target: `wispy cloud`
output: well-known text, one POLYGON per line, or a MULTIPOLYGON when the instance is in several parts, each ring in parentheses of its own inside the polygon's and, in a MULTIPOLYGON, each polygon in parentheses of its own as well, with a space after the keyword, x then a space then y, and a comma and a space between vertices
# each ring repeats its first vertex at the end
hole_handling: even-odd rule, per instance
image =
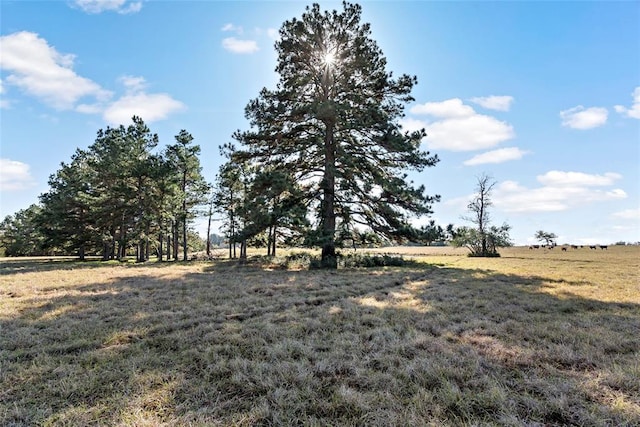
POLYGON ((609 172, 602 175, 582 173, 583 172, 569 172, 553 170, 537 177, 537 180, 541 183, 548 186, 564 187, 569 186, 608 186, 613 185, 614 182, 622 178, 621 174, 609 172))
POLYGON ((627 117, 638 119, 640 119, 640 86, 635 88, 634 92, 632 94, 633 101, 631 107, 627 108, 621 105, 617 105, 613 108, 619 113, 627 117))
POLYGON ((74 5, 87 13, 93 14, 97 14, 108 11, 112 11, 121 14, 125 14, 136 13, 140 11, 142 7, 142 1, 116 0, 74 0, 73 5, 74 5))
POLYGON ((231 23, 226 23, 221 29, 221 31, 226 32, 234 32, 238 34, 242 34, 244 30, 242 26, 238 26, 231 23))
POLYGON ((484 164, 496 164, 514 160, 518 160, 530 152, 515 147, 507 147, 482 153, 471 158, 471 159, 464 161, 464 165, 470 166, 484 164))
MULTIPOLYGON (((5 109, 11 108, 10 107, 10 101, 6 99, 5 100, 3 95, 0 99, 0 108, 5 109)), ((2 78, 1 80, 0 78, 0 95, 2 95, 6 92, 5 91, 2 78)))
POLYGON ((265 29, 257 27, 245 32, 244 28, 242 26, 231 23, 226 23, 220 30, 227 33, 231 32, 243 38, 233 37, 227 37, 222 40, 222 47, 229 52, 237 54, 251 54, 257 52, 259 49, 258 40, 265 37, 265 36, 272 40, 278 39, 279 35, 277 30, 273 28, 269 28, 265 29))
POLYGON ((223 48, 233 53, 240 54, 248 54, 256 52, 259 50, 258 43, 254 40, 246 40, 238 39, 234 37, 231 37, 223 39, 222 44, 223 48))
POLYGON ((588 204, 628 198, 626 192, 618 188, 604 189, 600 187, 610 187, 622 176, 616 173, 606 173, 602 175, 574 172, 550 171, 537 177, 538 182, 543 186, 535 188, 528 188, 515 181, 504 181, 497 186, 494 196, 494 204, 504 211, 517 213, 530 212, 553 212, 564 211, 588 204))
POLYGON ((136 92, 140 92, 145 89, 147 85, 146 81, 143 77, 139 76, 134 76, 126 75, 117 79, 125 86, 127 93, 136 92))
POLYGON ((492 95, 487 97, 474 97, 469 100, 485 108, 500 111, 509 111, 514 99, 512 96, 496 96, 492 95))
POLYGON ((612 214, 613 217, 628 220, 640 220, 640 208, 635 208, 637 209, 627 209, 622 211, 616 212, 612 214))
POLYGON ((28 164, 4 158, 0 158, 0 191, 4 191, 8 192, 13 191, 21 191, 32 187, 35 185, 35 181, 30 173, 30 167, 28 164))
POLYGON ((0 67, 9 73, 4 82, 9 85, 18 87, 26 93, 39 99, 56 109, 61 110, 73 109, 75 104, 82 98, 89 97, 95 100, 104 101, 110 98, 112 94, 90 79, 78 75, 73 69, 75 56, 71 54, 62 54, 35 33, 24 31, 0 37, 0 67))
POLYGON ((409 118, 402 121, 403 129, 407 129, 406 125, 416 128, 425 128, 428 136, 424 141, 429 149, 438 149, 456 151, 471 151, 491 148, 516 136, 512 126, 491 116, 479 114, 470 106, 465 104, 458 97, 440 102, 430 102, 412 107, 409 111, 415 115, 428 115, 437 119, 431 122, 409 118))
POLYGON ((586 108, 580 105, 560 112, 560 116, 562 120, 562 125, 570 128, 584 130, 598 127, 603 125, 606 123, 608 116, 608 112, 606 108, 598 107, 594 107, 586 108))

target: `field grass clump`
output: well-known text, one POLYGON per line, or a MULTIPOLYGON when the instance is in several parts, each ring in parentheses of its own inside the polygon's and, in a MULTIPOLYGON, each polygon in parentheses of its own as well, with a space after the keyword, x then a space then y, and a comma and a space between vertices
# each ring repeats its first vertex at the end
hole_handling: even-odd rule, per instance
POLYGON ((336 271, 275 268, 264 259, 242 265, 229 261, 107 265, 68 262, 2 261, 0 277, 0 425, 208 426, 291 425, 575 425, 640 426, 640 295, 638 287, 640 255, 637 248, 612 248, 607 252, 537 252, 513 247, 497 259, 467 258, 465 253, 423 253, 414 259, 402 252, 406 265, 340 269, 336 271))

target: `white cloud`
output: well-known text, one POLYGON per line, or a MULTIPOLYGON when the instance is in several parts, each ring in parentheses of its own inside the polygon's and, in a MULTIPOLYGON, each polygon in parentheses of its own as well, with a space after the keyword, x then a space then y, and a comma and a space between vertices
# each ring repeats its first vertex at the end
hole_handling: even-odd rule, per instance
POLYGON ((601 126, 605 124, 608 116, 608 112, 606 108, 598 107, 594 107, 586 108, 581 105, 560 112, 560 116, 562 120, 562 125, 567 127, 584 130, 601 126))
MULTIPOLYGON (((163 93, 154 93, 150 94, 143 92, 147 85, 146 80, 140 76, 125 75, 118 79, 125 86, 126 94, 107 106, 103 113, 104 119, 108 122, 115 125, 128 123, 134 115, 141 117, 147 123, 165 119, 172 113, 183 110, 187 107, 181 102, 172 98, 169 94, 163 93)), ((82 105, 88 112, 93 112, 96 106, 88 105, 82 105)))
POLYGON ((468 151, 492 148, 502 142, 513 138, 515 135, 512 127, 506 123, 489 116, 476 114, 472 116, 460 118, 456 118, 433 122, 426 127, 427 135, 426 143, 430 149, 443 149, 455 151, 468 151))
POLYGON ((106 121, 112 124, 116 125, 128 123, 134 115, 141 117, 147 123, 165 119, 172 113, 186 109, 185 105, 181 102, 174 99, 169 95, 164 93, 152 94, 148 94, 140 92, 127 94, 109 105, 104 112, 103 116, 106 121))
POLYGON ((613 213, 612 216, 616 218, 634 220, 640 220, 640 208, 635 208, 637 209, 628 209, 621 211, 613 213))
POLYGON ((126 14, 139 12, 142 7, 142 1, 114 0, 74 0, 74 4, 85 12, 92 14, 96 14, 108 11, 114 11, 121 14, 126 14))
POLYGON ((75 56, 71 54, 62 54, 35 33, 23 31, 0 37, 0 68, 9 72, 4 83, 18 87, 27 93, 40 99, 47 104, 57 109, 62 110, 72 109, 81 98, 90 97, 103 101, 110 97, 111 93, 89 79, 77 75, 72 69, 75 56))
POLYGON ((640 119, 640 86, 635 88, 634 92, 632 94, 633 102, 630 109, 620 105, 616 105, 614 108, 617 112, 626 116, 632 118, 640 119))
MULTIPOLYGON (((103 117, 109 122, 118 124, 129 121, 133 115, 138 115, 148 122, 164 119, 171 113, 184 109, 185 105, 165 93, 153 94, 145 94, 146 82, 143 77, 126 75, 118 79, 125 87, 125 95, 116 101, 112 101, 113 93, 104 89, 99 85, 89 79, 77 75, 73 70, 74 55, 60 53, 37 34, 29 32, 20 32, 0 37, 1 54, 0 59, 1 69, 9 71, 9 75, 0 82, 0 91, 4 94, 8 85, 17 86, 27 93, 38 98, 47 104, 58 110, 74 110, 81 113, 90 114, 103 113, 103 117), (84 99, 90 102, 79 102, 84 99)), ((9 108, 9 102, 3 99, 0 104, 1 108, 9 108)))
POLYGON ((499 184, 496 188, 493 199, 496 206, 508 212, 551 212, 564 211, 588 204, 628 198, 626 192, 620 189, 605 190, 593 187, 611 186, 615 180, 621 178, 620 174, 610 173, 602 175, 594 175, 572 172, 551 171, 536 178, 544 185, 537 188, 527 188, 514 181, 506 181, 499 184))
POLYGON ((609 186, 623 177, 619 174, 610 172, 603 175, 588 174, 579 172, 566 172, 553 170, 537 177, 537 180, 542 184, 548 186, 562 187, 581 186, 609 186))
POLYGON ((274 40, 279 38, 279 32, 277 29, 273 28, 268 28, 267 31, 267 36, 274 40))
POLYGON ((145 89, 147 85, 146 81, 143 77, 139 76, 134 76, 126 75, 119 78, 119 81, 125 86, 127 93, 136 93, 140 92, 145 89))
POLYGON ((462 100, 458 98, 454 98, 440 102, 428 102, 424 104, 413 106, 410 110, 411 113, 419 115, 429 115, 441 118, 460 118, 472 116, 476 114, 472 107, 463 104, 462 100))
POLYGON ((407 132, 412 132, 419 131, 426 128, 426 123, 421 120, 410 118, 404 118, 400 119, 400 124, 403 130, 407 132))
MULTIPOLYGON (((8 100, 0 98, 0 108, 5 109, 11 108, 10 107, 10 103, 8 100)), ((4 88, 2 79, 0 79, 0 95, 4 94, 5 90, 4 88)))
POLYGON ((221 29, 221 31, 226 32, 234 32, 238 34, 242 34, 243 32, 243 27, 241 26, 237 26, 231 23, 226 23, 221 29))
MULTIPOLYGON (((507 123, 486 115, 479 114, 470 106, 464 104, 458 97, 440 102, 430 102, 412 107, 410 111, 414 114, 423 114, 433 116, 440 119, 430 123, 425 123, 424 127, 427 133, 427 137, 424 141, 430 149, 441 149, 455 151, 471 151, 491 148, 515 136, 512 126, 507 123)), ((404 122, 409 123, 411 119, 405 119, 404 122)))
POLYGON ((514 160, 520 160, 524 155, 530 153, 515 147, 509 147, 490 151, 475 156, 470 159, 465 161, 464 164, 470 166, 491 163, 496 164, 514 160))
POLYGON ((29 171, 29 165, 21 162, 3 158, 0 158, 0 191, 20 191, 31 187, 35 185, 35 182, 29 171))
POLYGON ((97 103, 93 104, 80 104, 76 106, 75 111, 85 114, 98 114, 104 111, 105 107, 105 105, 100 103, 97 103))
POLYGON ((248 54, 256 52, 259 50, 256 40, 244 40, 238 39, 234 37, 231 37, 223 39, 222 44, 223 48, 233 53, 242 54, 248 54))
POLYGON ((512 103, 515 99, 511 96, 492 96, 485 97, 474 97, 469 100, 485 108, 494 110, 503 111, 509 111, 512 103))

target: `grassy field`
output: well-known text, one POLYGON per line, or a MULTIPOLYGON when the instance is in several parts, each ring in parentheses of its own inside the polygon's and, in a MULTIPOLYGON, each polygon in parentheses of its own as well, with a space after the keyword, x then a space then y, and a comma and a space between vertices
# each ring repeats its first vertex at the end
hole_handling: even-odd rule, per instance
POLYGON ((640 426, 640 247, 609 247, 608 251, 510 248, 494 259, 467 258, 464 251, 439 248, 382 249, 415 257, 407 266, 330 271, 284 270, 273 264, 252 262, 245 266, 226 261, 179 263, 117 264, 40 260, 2 260, 0 266, 0 425, 147 426, 259 425, 414 426, 426 425, 575 426, 640 426))

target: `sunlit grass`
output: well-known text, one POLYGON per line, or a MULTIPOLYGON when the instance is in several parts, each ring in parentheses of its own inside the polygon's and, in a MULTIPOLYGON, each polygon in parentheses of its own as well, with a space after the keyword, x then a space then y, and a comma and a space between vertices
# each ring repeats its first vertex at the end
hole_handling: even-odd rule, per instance
POLYGON ((424 261, 410 266, 330 271, 284 270, 264 260, 240 266, 237 262, 154 263, 141 265, 4 260, 0 268, 0 425, 466 425, 639 425, 640 416, 640 247, 610 247, 608 251, 506 249, 498 259, 467 258, 465 252, 446 248, 380 249, 424 261))

